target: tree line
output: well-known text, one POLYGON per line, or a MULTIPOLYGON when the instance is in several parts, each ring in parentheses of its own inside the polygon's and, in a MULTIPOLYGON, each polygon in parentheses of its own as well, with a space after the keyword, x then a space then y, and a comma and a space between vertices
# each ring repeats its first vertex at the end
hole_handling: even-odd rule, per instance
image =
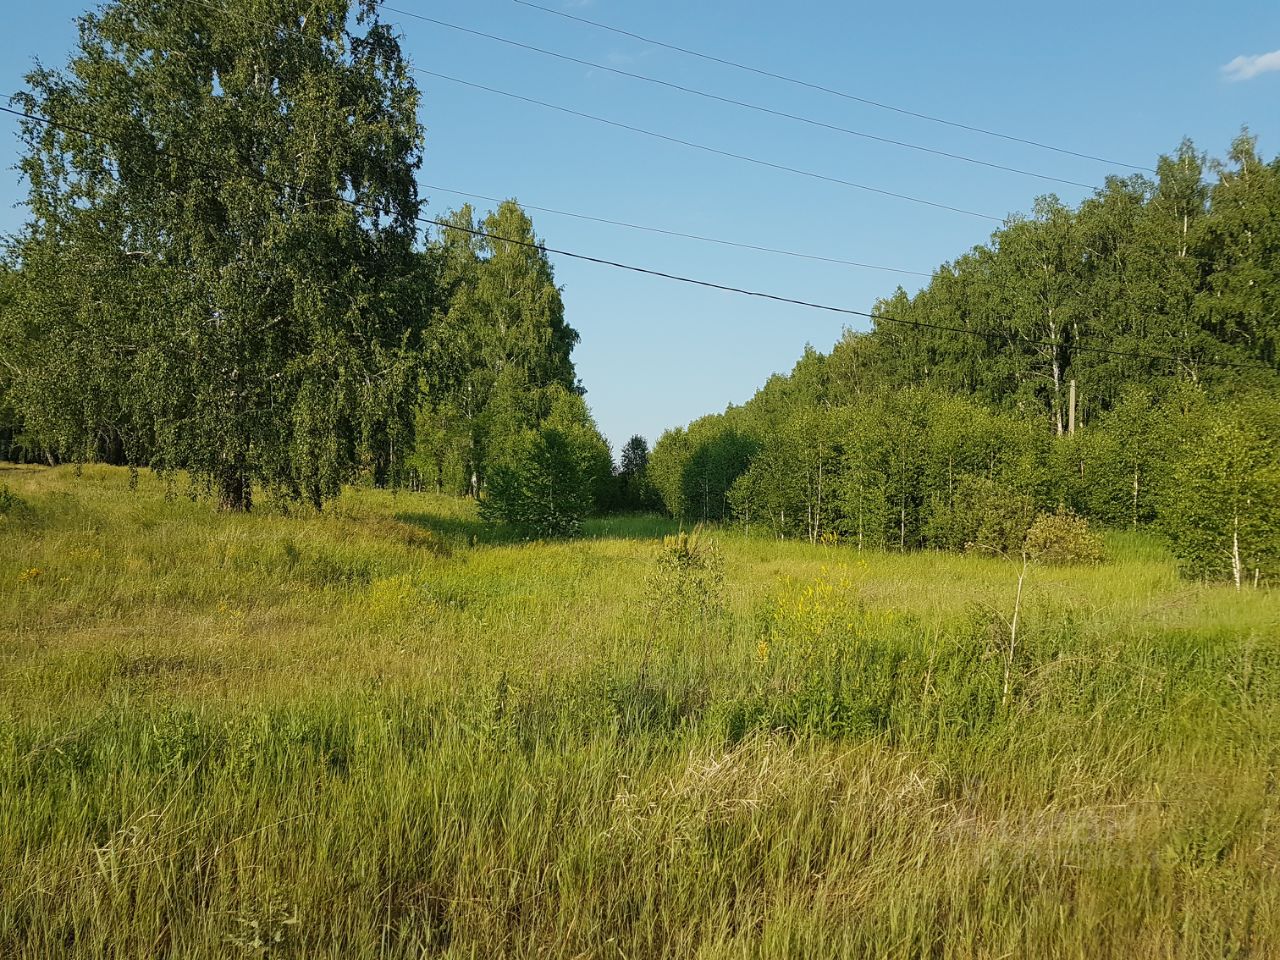
POLYGON ((789 375, 773 377, 750 402, 666 433, 655 446, 648 471, 669 513, 688 521, 735 522, 777 535, 902 550, 927 548, 1017 550, 1037 517, 1062 510, 1112 526, 1157 528, 1167 534, 1189 573, 1242 582, 1280 577, 1280 183, 1280 160, 1261 161, 1253 138, 1242 134, 1223 161, 1209 161, 1188 143, 1158 163, 1156 178, 1116 178, 1073 210, 1052 196, 1039 201, 1031 217, 1013 218, 986 243, 940 269, 914 297, 901 290, 877 304, 874 329, 848 334, 826 355, 809 348, 789 375))
POLYGON ((748 403, 664 434, 653 451, 637 436, 615 458, 592 418, 571 357, 579 335, 567 322, 554 271, 525 211, 511 201, 484 215, 463 206, 425 235, 415 176, 424 156, 419 93, 394 31, 380 20, 376 0, 227 0, 218 9, 174 0, 114 0, 80 19, 79 43, 63 70, 35 67, 18 97, 29 220, 7 243, 0 282, 0 454, 50 462, 107 461, 183 476, 229 510, 248 510, 261 495, 320 506, 356 479, 475 497, 488 517, 537 535, 571 534, 590 512, 659 507, 686 521, 735 522, 777 535, 892 549, 1013 549, 1038 517, 1064 510, 1106 524, 1165 529, 1191 571, 1243 581, 1277 576, 1280 160, 1264 161, 1247 133, 1217 162, 1185 143, 1149 177, 1114 178, 1074 209, 1051 196, 936 273, 924 289, 881 300, 871 332, 849 333, 826 355, 810 349, 789 375, 775 377, 748 403))
POLYGON ((396 36, 371 0, 231 0, 214 8, 180 1, 116 0, 80 18, 80 43, 62 71, 36 66, 14 103, 29 116, 20 126, 30 219, 7 243, 0 279, 0 442, 7 457, 52 462, 104 461, 183 475, 229 510, 249 510, 259 495, 320 506, 358 478, 492 498, 489 510, 513 522, 550 515, 555 533, 573 529, 582 512, 625 503, 626 476, 614 476, 612 456, 587 410, 571 356, 579 334, 565 322, 560 288, 527 214, 513 201, 480 218, 469 206, 447 216, 432 236, 425 236, 415 176, 424 156, 419 94, 396 36), (553 497, 574 490, 574 508, 536 503, 549 482, 553 497))
POLYGON ((751 402, 665 434, 653 450, 648 473, 670 512, 688 522, 731 522, 775 536, 890 550, 943 549, 1018 554, 1037 518, 1063 511, 1113 527, 1157 529, 1168 535, 1190 574, 1245 582, 1280 577, 1280 410, 1273 395, 1256 394, 1232 403, 1215 402, 1203 389, 1187 383, 1163 397, 1136 388, 1088 428, 1059 437, 1026 418, 930 387, 862 390, 850 397, 830 382, 806 380, 802 374, 830 359, 811 352, 792 378, 777 378, 751 402))

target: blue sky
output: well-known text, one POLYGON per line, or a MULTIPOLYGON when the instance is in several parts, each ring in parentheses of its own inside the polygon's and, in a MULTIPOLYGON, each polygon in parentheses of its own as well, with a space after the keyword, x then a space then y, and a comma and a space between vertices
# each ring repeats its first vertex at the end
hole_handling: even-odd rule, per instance
MULTIPOLYGON (((1251 126, 1268 158, 1280 149, 1280 5, 1273 0, 1236 0, 1221 14, 1192 2, 1039 4, 973 3, 852 4, 826 0, 708 0, 704 1, 540 0, 545 4, 654 37, 920 112, 1144 166, 1188 136, 1218 156, 1243 124, 1251 126)), ((426 76, 420 76, 428 141, 421 183, 679 231, 926 272, 987 238, 995 223, 711 155, 426 76)), ((569 320, 583 335, 575 360, 597 420, 616 448, 634 431, 654 441, 663 429, 748 399, 770 374, 789 369, 808 343, 827 350, 847 323, 840 317, 686 286, 557 258, 569 320)), ((401 25, 416 66, 737 153, 996 216, 1030 208, 1035 196, 1052 191, 1074 203, 1088 191, 975 166, 762 115, 516 49, 388 12, 385 18, 401 25)), ((532 10, 509 0, 398 0, 393 6, 591 60, 862 131, 1089 184, 1127 170, 957 130, 721 67, 532 10)), ((535 213, 536 229, 549 246, 863 311, 911 277, 726 248, 535 213)), ((73 21, 84 0, 46 0, 12 7, 0 43, 0 89, 15 91, 33 58, 61 65, 76 38, 73 21)), ((11 231, 22 221, 23 187, 10 171, 0 178, 0 230, 11 231)), ((9 165, 17 159, 16 124, 0 119, 0 157, 9 165)), ((461 204, 464 198, 424 187, 430 216, 461 204)))

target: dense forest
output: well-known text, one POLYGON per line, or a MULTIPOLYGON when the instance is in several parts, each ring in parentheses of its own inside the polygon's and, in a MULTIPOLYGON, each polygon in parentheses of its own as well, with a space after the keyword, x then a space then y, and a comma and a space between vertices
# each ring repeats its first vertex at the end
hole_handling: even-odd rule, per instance
POLYGON ((1191 573, 1242 581, 1280 575, 1280 365, 1280 160, 1263 162, 1251 137, 1242 134, 1224 162, 1208 162, 1189 142, 1159 161, 1157 178, 1116 179, 1073 210, 1052 197, 1041 200, 1030 218, 1012 218, 989 242, 941 268, 915 297, 901 289, 877 305, 873 331, 847 334, 827 355, 809 349, 789 375, 773 377, 750 402, 665 434, 655 447, 648 475, 669 511, 689 521, 737 521, 778 534, 885 548, 984 548, 1017 552, 1037 516, 1062 510, 1109 525, 1154 525, 1169 534, 1191 573))
POLYGON ((1266 162, 1243 133, 1220 163, 1186 143, 1158 163, 1156 178, 1115 178, 1074 209, 1050 196, 936 274, 914 297, 901 289, 877 305, 871 332, 850 332, 826 355, 809 349, 790 375, 774 377, 750 402, 665 434, 652 451, 636 436, 615 462, 590 413, 571 357, 576 341, 551 264, 526 213, 512 200, 484 217, 467 207, 440 219, 424 218, 415 178, 424 151, 418 93, 395 36, 370 1, 274 30, 193 4, 153 5, 124 0, 83 18, 79 48, 63 71, 37 67, 19 97, 30 222, 9 241, 0 286, 0 451, 15 460, 146 465, 233 510, 249 510, 258 495, 320 507, 346 484, 405 485, 476 498, 485 516, 537 536, 571 534, 590 512, 661 507, 687 522, 734 522, 779 536, 891 549, 1022 549, 1037 520, 1083 518, 1107 525, 1153 525, 1169 533, 1190 572, 1244 582, 1280 576, 1280 352, 1280 160, 1266 162))

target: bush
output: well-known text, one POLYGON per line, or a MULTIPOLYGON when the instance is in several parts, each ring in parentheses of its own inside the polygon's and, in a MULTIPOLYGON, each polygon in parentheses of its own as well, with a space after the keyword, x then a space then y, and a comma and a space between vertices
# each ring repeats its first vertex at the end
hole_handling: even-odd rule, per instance
POLYGON ((681 531, 678 535, 664 537, 656 559, 656 568, 650 580, 651 595, 658 613, 671 613, 681 617, 706 617, 720 609, 723 602, 723 559, 716 544, 701 537, 697 530, 692 534, 681 531))
POLYGON ((484 499, 480 502, 480 514, 486 521, 505 523, 527 535, 546 538, 568 537, 578 533, 584 518, 592 509, 595 478, 591 473, 582 451, 565 432, 549 427, 527 432, 514 441, 508 454, 491 472, 484 499))
POLYGON ((991 553, 1018 553, 1027 536, 1036 510, 1031 499, 985 477, 965 475, 958 478, 952 500, 933 513, 926 525, 926 537, 931 546, 946 549, 991 553))
POLYGON ((549 413, 538 426, 518 433, 499 446, 479 505, 482 519, 504 523, 527 535, 546 538, 568 537, 577 534, 585 517, 607 505, 613 481, 613 463, 610 451, 581 396, 556 388, 549 413))
POLYGON ((1090 530, 1088 521, 1065 509, 1061 509, 1054 513, 1042 513, 1035 519, 1026 537, 1025 548, 1027 555, 1038 562, 1053 565, 1095 565, 1105 561, 1105 552, 1101 538, 1090 530))
POLYGON ((0 484, 0 517, 6 517, 19 512, 24 508, 25 504, 6 484, 0 484))

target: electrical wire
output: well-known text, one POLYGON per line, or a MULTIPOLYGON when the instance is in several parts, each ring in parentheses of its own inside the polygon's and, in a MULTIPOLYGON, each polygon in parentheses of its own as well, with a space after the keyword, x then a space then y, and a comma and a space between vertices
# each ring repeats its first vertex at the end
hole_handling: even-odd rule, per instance
MULTIPOLYGON (((830 257, 699 235, 541 206, 520 201, 524 209, 595 223, 619 227, 677 238, 697 241, 818 262, 925 278, 931 278, 935 274, 927 272, 873 264, 841 258, 830 257)), ((460 197, 492 203, 502 203, 504 199, 449 188, 437 185, 421 183, 419 187, 460 197)))
POLYGON ((871 193, 998 223, 1005 223, 1005 218, 864 184, 859 182, 820 173, 714 147, 697 142, 683 139, 497 88, 419 67, 415 67, 416 72, 450 82, 544 108, 719 156, 738 160, 771 169, 871 193))
POLYGON ((641 81, 695 96, 863 139, 912 150, 1058 184, 1096 190, 1096 185, 987 161, 973 157, 896 139, 877 135, 747 101, 720 95, 696 88, 565 54, 392 6, 384 2, 379 4, 382 9, 403 16, 567 62, 641 81))
POLYGON ((1153 168, 1132 164, 1087 153, 928 114, 853 94, 831 87, 663 41, 601 22, 526 0, 512 0, 519 5, 689 56, 841 98, 850 101, 922 120, 1073 157, 1145 172, 1156 172, 1153 168))
MULTIPOLYGON (((496 243, 506 243, 580 261, 680 283, 802 308, 920 329, 949 332, 991 340, 1057 349, 1064 345, 1059 342, 1022 337, 995 331, 984 331, 901 318, 714 282, 549 246, 530 240, 504 237, 476 228, 418 215, 412 218, 415 222, 461 232, 496 243)), ((374 205, 339 196, 320 196, 307 188, 274 179, 247 168, 236 170, 185 156, 170 149, 165 152, 184 162, 218 172, 245 175, 283 192, 301 195, 310 194, 318 200, 343 204, 358 210, 380 212, 374 205)), ((1275 371, 1271 366, 1226 360, 1178 357, 1171 355, 1119 350, 1073 343, 1072 350, 1126 358, 1166 361, 1182 366, 1191 362, 1212 366, 1275 371)), ((25 111, 0 106, 0 111, 31 121, 117 145, 118 140, 83 127, 25 111)))

